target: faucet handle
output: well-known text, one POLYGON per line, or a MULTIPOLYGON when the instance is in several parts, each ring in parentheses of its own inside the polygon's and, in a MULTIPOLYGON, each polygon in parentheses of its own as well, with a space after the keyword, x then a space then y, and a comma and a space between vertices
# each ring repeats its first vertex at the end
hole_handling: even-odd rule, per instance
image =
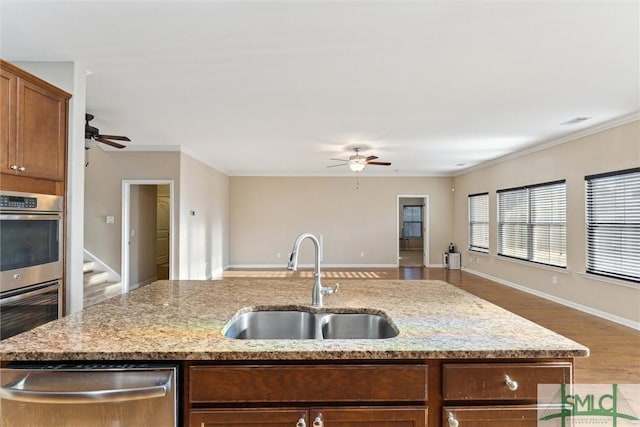
POLYGON ((323 287, 322 290, 322 294, 325 295, 330 295, 338 292, 339 286, 339 284, 337 283, 332 287, 323 287))

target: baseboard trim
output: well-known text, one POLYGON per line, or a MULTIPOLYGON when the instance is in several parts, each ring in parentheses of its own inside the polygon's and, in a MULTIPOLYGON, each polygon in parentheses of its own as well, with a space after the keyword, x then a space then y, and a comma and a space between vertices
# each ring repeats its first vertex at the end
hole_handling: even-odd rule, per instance
POLYGON ((132 285, 131 284, 129 289, 130 291, 138 288, 152 283, 156 281, 157 281, 157 277, 155 277, 137 283, 132 285))
MULTIPOLYGON (((283 263, 281 264, 233 264, 225 266, 223 270, 234 269, 278 269, 287 270, 287 265, 283 263)), ((398 268, 397 264, 322 264, 322 269, 327 268, 398 268)), ((297 268, 314 268, 314 264, 299 264, 297 268)))
POLYGON ((487 274, 471 269, 463 267, 462 270, 471 274, 490 280, 499 284, 513 288, 539 297, 592 315, 629 327, 636 330, 640 330, 640 323, 600 310, 562 298, 536 290, 487 274))

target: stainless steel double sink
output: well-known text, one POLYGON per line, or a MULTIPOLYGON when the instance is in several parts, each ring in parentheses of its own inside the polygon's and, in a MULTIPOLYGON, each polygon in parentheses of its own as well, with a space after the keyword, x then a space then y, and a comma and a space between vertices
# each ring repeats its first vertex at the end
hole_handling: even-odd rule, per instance
POLYGON ((247 312, 239 315, 232 319, 225 327, 223 332, 226 337, 237 339, 377 339, 391 338, 398 335, 398 330, 386 316, 373 313, 311 312, 292 310, 261 310, 247 312))

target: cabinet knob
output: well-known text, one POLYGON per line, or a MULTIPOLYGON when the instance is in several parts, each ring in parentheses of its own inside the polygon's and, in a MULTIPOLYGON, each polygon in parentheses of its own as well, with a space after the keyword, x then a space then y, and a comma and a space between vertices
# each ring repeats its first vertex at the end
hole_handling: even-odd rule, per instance
POLYGON ((313 427, 323 427, 323 422, 320 416, 319 416, 315 418, 313 422, 313 427))
POLYGON ((18 170, 18 166, 16 165, 12 165, 11 164, 10 169, 15 171, 18 170))
POLYGON ((18 169, 18 171, 23 172, 27 169, 26 168, 25 166, 20 166, 16 169, 18 169))
POLYGON ((448 412, 448 418, 447 420, 450 427, 458 427, 459 425, 459 424, 458 420, 456 420, 452 412, 448 412))
POLYGON ((304 418, 301 418, 297 421, 296 426, 297 427, 306 427, 306 423, 304 418))
POLYGON ((508 375, 505 375, 505 383, 508 388, 512 391, 516 391, 518 388, 518 383, 510 378, 508 375))

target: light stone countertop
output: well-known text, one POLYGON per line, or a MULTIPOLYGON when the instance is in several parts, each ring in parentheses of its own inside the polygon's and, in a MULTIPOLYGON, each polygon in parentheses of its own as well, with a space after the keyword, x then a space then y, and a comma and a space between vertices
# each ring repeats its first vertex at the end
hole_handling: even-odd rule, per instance
MULTIPOLYGON (((286 306, 310 311, 312 279, 245 279, 235 278, 218 281, 160 281, 0 342, 0 361, 21 360, 43 361, 64 360, 311 360, 352 359, 563 358, 588 356, 586 347, 442 281, 368 280, 341 280, 339 293, 324 298, 325 308, 355 312, 366 310, 386 313, 400 331, 398 337, 378 340, 238 340, 224 337, 222 331, 229 320, 240 311, 277 306, 286 306)), ((334 284, 325 278, 325 286, 334 284)))

